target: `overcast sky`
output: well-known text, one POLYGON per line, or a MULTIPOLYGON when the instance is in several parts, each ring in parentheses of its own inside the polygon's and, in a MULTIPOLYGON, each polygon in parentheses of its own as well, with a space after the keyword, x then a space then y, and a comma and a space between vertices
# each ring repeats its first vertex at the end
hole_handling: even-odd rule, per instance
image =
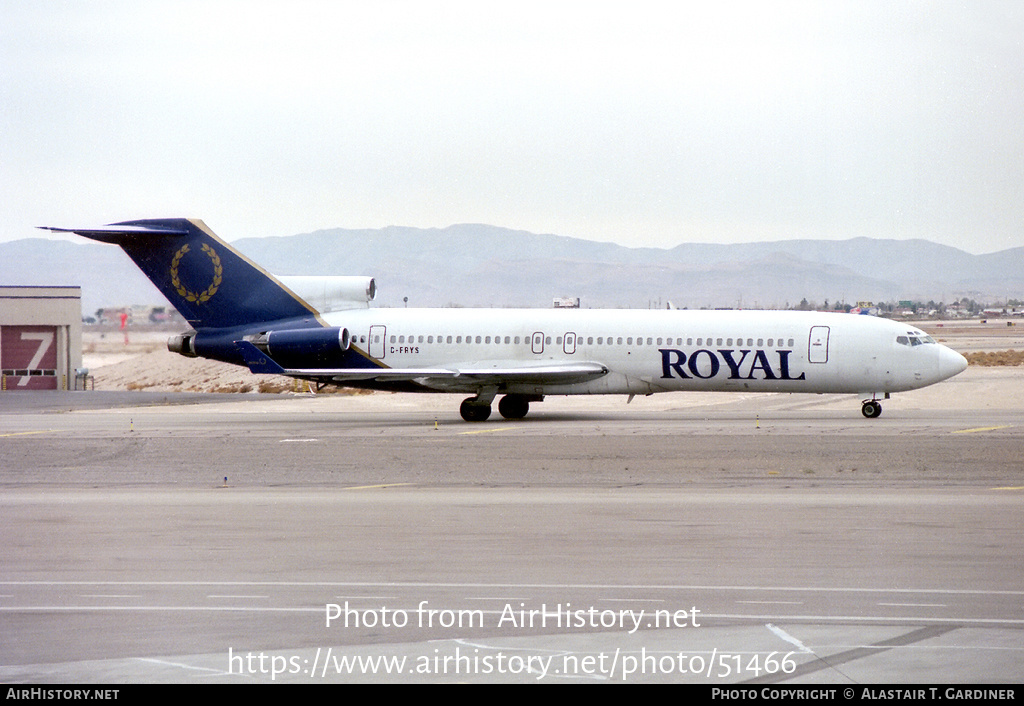
POLYGON ((474 222, 638 246, 806 238, 925 238, 979 254, 1024 245, 1024 5, 1015 0, 743 2, 436 2, 170 1, 0 0, 0 240, 42 236, 36 225, 86 226, 142 217, 200 217, 225 239, 392 225, 435 227, 474 222))

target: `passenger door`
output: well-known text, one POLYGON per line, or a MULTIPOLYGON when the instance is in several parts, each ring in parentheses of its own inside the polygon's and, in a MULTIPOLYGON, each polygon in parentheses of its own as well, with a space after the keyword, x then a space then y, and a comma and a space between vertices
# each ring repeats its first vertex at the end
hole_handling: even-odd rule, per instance
POLYGON ((822 364, 828 362, 828 344, 830 329, 826 326, 813 326, 810 331, 808 351, 808 362, 822 364))
POLYGON ((368 342, 368 353, 372 358, 382 359, 385 357, 386 345, 386 327, 382 325, 375 325, 370 327, 368 342))

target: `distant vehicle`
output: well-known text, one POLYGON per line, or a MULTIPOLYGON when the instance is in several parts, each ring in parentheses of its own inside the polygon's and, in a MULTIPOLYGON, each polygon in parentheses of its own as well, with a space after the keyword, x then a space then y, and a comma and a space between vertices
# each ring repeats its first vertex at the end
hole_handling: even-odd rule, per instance
POLYGON ((858 394, 865 418, 881 415, 881 400, 893 393, 925 387, 954 376, 968 367, 965 358, 914 327, 878 318, 837 313, 738 310, 734 311, 534 309, 442 309, 370 308, 377 287, 370 277, 273 277, 214 235, 200 219, 154 219, 123 222, 95 228, 47 228, 121 246, 194 329, 169 339, 169 349, 186 356, 210 358, 248 367, 253 373, 271 373, 322 383, 383 390, 469 394, 459 409, 465 421, 486 421, 497 396, 500 415, 511 420, 526 417, 530 405, 549 395, 622 394, 632 397, 676 390, 858 394))

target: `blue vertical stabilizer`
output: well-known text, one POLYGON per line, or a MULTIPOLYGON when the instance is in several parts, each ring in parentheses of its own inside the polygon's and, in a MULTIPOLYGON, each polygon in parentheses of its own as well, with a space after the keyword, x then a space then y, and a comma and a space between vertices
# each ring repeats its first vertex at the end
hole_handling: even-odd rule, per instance
POLYGON ((200 219, 148 219, 117 223, 93 229, 47 228, 52 231, 75 233, 94 240, 119 245, 158 288, 176 310, 198 330, 206 328, 233 328, 280 320, 307 321, 306 325, 317 325, 317 311, 271 275, 216 236, 200 219))

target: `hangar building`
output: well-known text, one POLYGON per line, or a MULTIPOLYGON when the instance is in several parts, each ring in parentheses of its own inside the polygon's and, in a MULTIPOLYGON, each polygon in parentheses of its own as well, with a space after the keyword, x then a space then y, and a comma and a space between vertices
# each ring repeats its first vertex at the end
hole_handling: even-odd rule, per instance
POLYGON ((76 369, 82 366, 81 288, 77 286, 0 286, 0 392, 11 390, 66 390, 74 387, 76 369))

